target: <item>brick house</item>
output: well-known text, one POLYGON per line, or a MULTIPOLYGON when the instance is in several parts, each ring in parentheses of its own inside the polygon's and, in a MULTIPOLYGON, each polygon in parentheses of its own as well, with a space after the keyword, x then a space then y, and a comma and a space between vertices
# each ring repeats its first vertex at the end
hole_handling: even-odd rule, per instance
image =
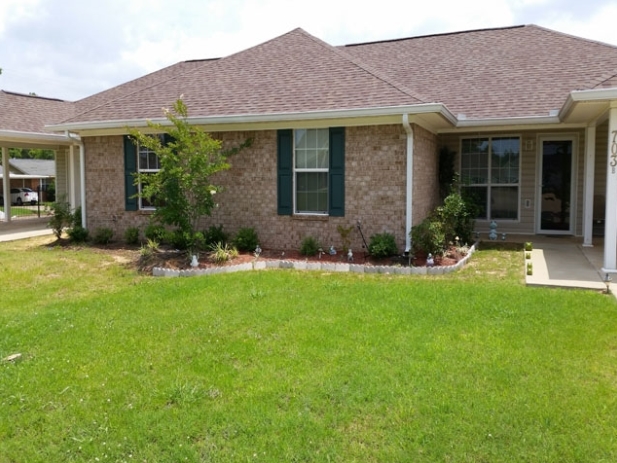
MULTIPOLYGON (((456 153, 456 168, 465 186, 479 199, 478 231, 485 234, 491 221, 497 221, 500 232, 523 234, 554 234, 580 237, 584 245, 593 246, 594 234, 605 234, 604 269, 617 272, 617 47, 529 25, 338 46, 330 45, 299 29, 225 58, 182 62, 71 104, 58 102, 63 117, 53 114, 30 134, 57 138, 57 169, 67 177, 58 181, 58 191, 66 190, 73 204, 82 206, 84 224, 90 229, 112 225, 119 234, 129 226, 145 226, 152 212, 148 205, 133 197, 132 173, 138 169, 157 169, 156 161, 127 141, 127 127, 145 128, 148 120, 165 121, 162 111, 182 95, 192 124, 200 126, 230 146, 252 137, 252 147, 231 158, 232 168, 219 177, 224 188, 213 216, 203 219, 203 226, 222 225, 229 233, 248 226, 256 228, 263 247, 295 249, 310 234, 325 244, 340 245, 337 225, 354 226, 360 220, 366 235, 386 231, 394 234, 402 251, 410 246, 409 231, 438 204, 438 151, 446 148, 456 153)), ((5 147, 19 122, 0 111, 0 144, 5 147)), ((357 249, 362 245, 357 233, 351 246, 357 249)))

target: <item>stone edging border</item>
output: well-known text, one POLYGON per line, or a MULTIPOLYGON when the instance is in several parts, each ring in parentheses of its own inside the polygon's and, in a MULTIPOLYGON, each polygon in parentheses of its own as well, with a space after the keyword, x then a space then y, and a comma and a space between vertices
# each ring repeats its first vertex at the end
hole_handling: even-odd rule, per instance
POLYGON ((476 243, 470 247, 466 256, 454 265, 448 266, 424 267, 382 266, 343 263, 294 261, 284 260, 258 260, 248 263, 227 266, 180 270, 157 267, 153 268, 152 275, 158 277, 183 277, 231 273, 241 271, 275 269, 316 270, 335 272, 349 272, 361 274, 426 275, 441 275, 450 273, 463 267, 476 249, 476 243))

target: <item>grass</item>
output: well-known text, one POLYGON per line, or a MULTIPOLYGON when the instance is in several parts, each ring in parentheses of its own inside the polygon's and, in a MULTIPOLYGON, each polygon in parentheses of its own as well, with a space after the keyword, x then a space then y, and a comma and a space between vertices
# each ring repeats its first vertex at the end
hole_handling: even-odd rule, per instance
POLYGON ((521 251, 478 250, 465 270, 448 276, 404 277, 283 271, 252 272, 183 279, 156 279, 139 276, 107 255, 87 249, 71 250, 22 243, 0 243, 0 279, 11 284, 3 288, 0 315, 0 358, 21 352, 21 360, 0 363, 0 462, 94 461, 337 462, 596 462, 617 460, 617 302, 613 297, 592 292, 524 287, 521 251))
MULTIPOLYGON (((35 209, 31 209, 28 207, 15 206, 11 206, 11 217, 29 217, 33 215, 37 215, 38 211, 35 209)), ((41 204, 41 213, 44 213, 45 209, 41 204)), ((4 212, 4 207, 0 207, 0 211, 4 212)))

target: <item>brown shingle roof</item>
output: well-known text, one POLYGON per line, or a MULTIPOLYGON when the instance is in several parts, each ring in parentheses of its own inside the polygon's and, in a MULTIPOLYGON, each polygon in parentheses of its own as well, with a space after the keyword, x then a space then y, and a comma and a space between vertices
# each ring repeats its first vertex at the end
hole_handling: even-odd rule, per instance
POLYGON ((541 115, 546 116, 552 110, 560 109, 570 91, 593 88, 598 85, 614 85, 617 71, 617 47, 560 33, 531 25, 496 29, 489 29, 345 46, 341 48, 396 80, 435 101, 444 103, 455 115, 461 113, 469 118, 508 117, 541 115))
POLYGON ((43 132, 43 125, 66 123, 162 118, 161 108, 170 106, 181 94, 193 117, 241 115, 258 115, 410 105, 433 102, 444 103, 453 114, 464 114, 469 118, 489 118, 543 116, 562 107, 571 90, 617 87, 617 47, 572 36, 531 25, 453 33, 334 47, 298 29, 234 55, 214 60, 184 61, 73 103, 0 91, 0 129, 43 132))
POLYGON ((62 100, 41 97, 32 95, 28 95, 0 90, 0 129, 12 131, 24 132, 45 133, 44 126, 48 124, 58 123, 73 115, 73 104, 62 100))
POLYGON ((228 57, 199 66, 180 75, 98 106, 74 118, 70 122, 158 118, 162 116, 161 107, 168 107, 182 94, 192 116, 217 116, 247 114, 267 114, 390 106, 423 103, 420 97, 379 71, 373 71, 346 53, 319 40, 299 28, 282 36, 228 57))

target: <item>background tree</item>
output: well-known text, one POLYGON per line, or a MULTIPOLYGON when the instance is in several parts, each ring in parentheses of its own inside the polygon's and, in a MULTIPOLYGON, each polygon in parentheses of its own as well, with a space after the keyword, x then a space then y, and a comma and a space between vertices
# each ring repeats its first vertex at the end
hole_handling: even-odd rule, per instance
POLYGON ((45 159, 50 160, 54 159, 54 150, 36 149, 29 149, 9 148, 9 157, 15 159, 45 159))
POLYGON ((210 215, 215 205, 215 196, 222 188, 212 182, 212 175, 230 168, 227 158, 241 149, 250 145, 251 139, 247 140, 240 146, 231 150, 223 150, 221 142, 212 138, 209 134, 197 127, 189 126, 187 107, 181 98, 174 103, 173 111, 164 111, 171 126, 148 122, 149 127, 155 132, 169 134, 163 141, 160 137, 145 134, 137 130, 131 130, 130 133, 135 143, 151 150, 158 156, 160 169, 157 173, 136 173, 136 184, 142 184, 140 196, 155 205, 154 218, 162 224, 176 227, 178 231, 183 234, 190 252, 194 253, 199 243, 197 227, 201 217, 210 215))

